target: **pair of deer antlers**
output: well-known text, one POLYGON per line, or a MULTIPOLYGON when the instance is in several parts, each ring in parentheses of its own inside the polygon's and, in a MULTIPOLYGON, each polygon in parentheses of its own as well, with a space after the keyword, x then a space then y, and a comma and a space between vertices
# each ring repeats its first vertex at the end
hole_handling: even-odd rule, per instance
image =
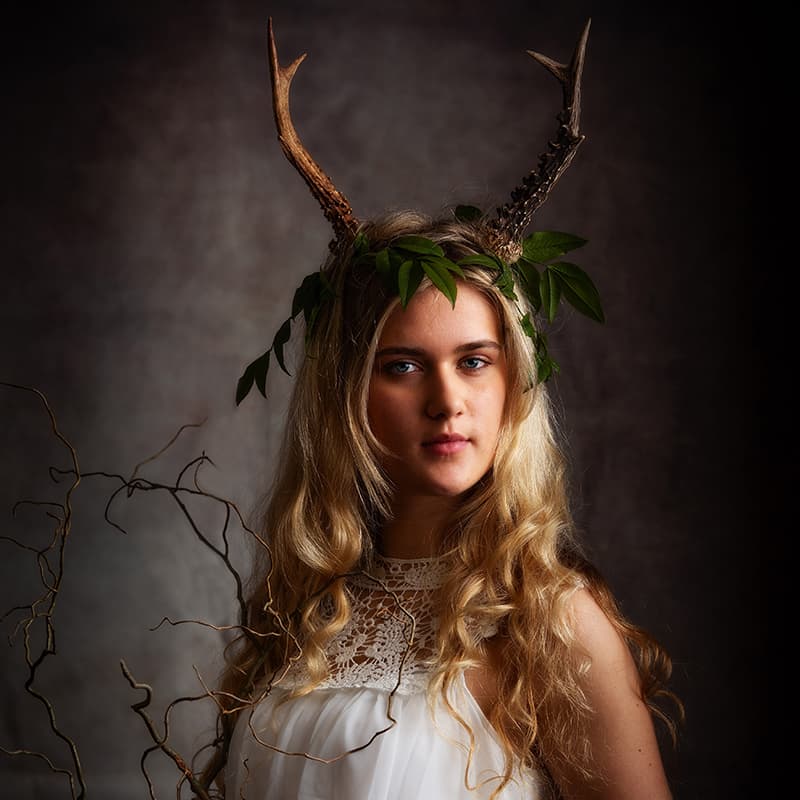
MULTIPOLYGON (((554 75, 563 87, 563 107, 557 116, 558 129, 546 152, 541 155, 537 165, 512 192, 510 201, 498 209, 496 215, 488 224, 488 245, 505 262, 512 263, 519 258, 523 235, 537 209, 542 205, 552 188, 571 162, 584 137, 579 131, 580 109, 580 84, 590 24, 590 19, 583 29, 570 63, 562 64, 534 51, 526 51, 554 75)), ((286 68, 279 65, 271 18, 268 25, 269 56, 274 112, 279 141, 286 156, 304 178, 333 228, 334 236, 331 246, 352 241, 360 225, 347 199, 336 187, 304 147, 293 126, 289 108, 289 94, 291 82, 306 54, 301 55, 286 68)))

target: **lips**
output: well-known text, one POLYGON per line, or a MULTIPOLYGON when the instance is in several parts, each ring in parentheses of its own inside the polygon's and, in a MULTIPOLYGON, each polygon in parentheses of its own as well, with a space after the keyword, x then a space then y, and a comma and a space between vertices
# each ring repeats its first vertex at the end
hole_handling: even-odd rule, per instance
POLYGON ((461 451, 469 444, 469 439, 457 433, 451 434, 442 434, 431 439, 424 441, 422 445, 425 451, 432 454, 441 456, 452 455, 461 451))

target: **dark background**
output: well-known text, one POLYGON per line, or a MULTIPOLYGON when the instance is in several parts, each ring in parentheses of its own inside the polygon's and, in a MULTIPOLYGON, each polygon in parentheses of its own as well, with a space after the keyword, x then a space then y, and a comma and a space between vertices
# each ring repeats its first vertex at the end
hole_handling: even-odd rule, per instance
MULTIPOLYGON (((588 138, 533 225, 581 234, 590 241, 575 257, 601 289, 608 322, 602 327, 569 312, 550 339, 562 372, 554 387, 571 445, 576 515, 588 547, 631 619, 657 635, 674 658, 674 686, 688 708, 676 751, 664 750, 676 800, 761 796, 756 789, 764 720, 760 674, 766 546, 758 502, 763 464, 758 445, 762 363, 752 313, 753 152, 767 104, 743 53, 765 47, 757 18, 718 17, 693 6, 574 2, 348 2, 127 2, 57 9, 33 4, 5 18, 2 160, 2 270, 0 379, 43 391, 85 471, 128 475, 187 423, 206 423, 185 431, 166 455, 139 472, 172 484, 184 463, 206 451, 216 464, 203 472, 203 486, 250 512, 271 476, 290 380, 273 369, 268 403, 255 393, 235 409, 233 388, 245 364, 264 350, 288 312, 294 287, 323 257, 330 230, 303 182, 285 160, 275 137, 265 47, 266 19, 273 16, 282 64, 308 51, 291 90, 294 122, 306 145, 363 219, 386 208, 415 207, 434 213, 449 203, 500 204, 544 149, 562 100, 556 81, 523 52, 532 48, 566 62, 587 17, 593 17, 584 77, 582 127, 588 138)), ((154 627, 163 616, 232 623, 233 585, 164 491, 114 500, 114 517, 126 535, 105 523, 102 510, 118 482, 88 475, 72 496, 73 517, 55 620, 58 653, 41 667, 35 684, 53 700, 59 726, 77 743, 90 798, 147 798, 138 758, 151 743, 130 705, 141 698, 121 676, 119 660, 154 688, 153 714, 157 722, 170 699, 202 692, 191 665, 212 683, 221 639, 202 626, 154 627)), ((2 387, 2 508, 21 498, 58 499, 65 488, 47 482, 47 465, 69 466, 68 452, 53 441, 42 405, 32 393, 2 387)), ((42 707, 24 692, 23 637, 18 631, 14 648, 0 648, 3 681, 0 747, 42 749, 60 766, 69 766, 67 749, 50 733, 42 707)), ((68 799, 69 783, 30 756, 0 759, 0 797, 68 799)), ((40 584, 34 553, 0 540, 1 610, 31 603, 40 584)), ((181 705, 171 725, 176 749, 188 757, 207 730, 211 709, 181 705)), ((43 547, 53 527, 43 508, 26 506, 0 530, 34 548, 43 547)), ((148 760, 159 797, 174 796, 175 768, 158 754, 148 760)), ((221 509, 201 502, 193 512, 207 534, 220 540, 221 509)), ((231 536, 240 566, 245 564, 240 533, 231 536)), ((4 619, 4 634, 24 615, 16 611, 4 619)))

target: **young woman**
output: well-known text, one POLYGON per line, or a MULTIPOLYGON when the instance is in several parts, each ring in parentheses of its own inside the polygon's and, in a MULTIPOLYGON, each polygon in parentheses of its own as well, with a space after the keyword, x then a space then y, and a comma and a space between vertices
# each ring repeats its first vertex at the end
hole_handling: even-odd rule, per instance
MULTIPOLYGON (((270 32, 275 107, 281 141, 314 190, 337 234, 323 270, 308 277, 296 294, 293 315, 306 318, 305 355, 296 378, 279 466, 264 517, 262 561, 255 569, 242 635, 229 650, 229 667, 222 680, 219 747, 203 775, 231 798, 294 800, 541 800, 548 797, 662 800, 670 797, 653 723, 653 714, 672 724, 654 702, 668 693, 669 659, 656 642, 622 617, 605 582, 580 554, 569 512, 567 474, 545 385, 552 363, 534 321, 537 310, 556 308, 559 292, 596 318, 602 316, 590 282, 568 265, 535 271, 536 253, 563 251, 576 244, 520 238, 544 186, 551 187, 578 145, 577 103, 568 101, 552 156, 496 220, 463 208, 439 221, 408 211, 361 224, 299 144, 288 119, 288 84, 299 62, 282 71, 270 32)), ((249 366, 239 385, 239 401, 254 382, 263 389, 270 351, 282 366, 289 319, 267 354, 249 366)), ((564 80, 566 101, 577 95, 587 28, 569 66, 536 56, 564 80)))

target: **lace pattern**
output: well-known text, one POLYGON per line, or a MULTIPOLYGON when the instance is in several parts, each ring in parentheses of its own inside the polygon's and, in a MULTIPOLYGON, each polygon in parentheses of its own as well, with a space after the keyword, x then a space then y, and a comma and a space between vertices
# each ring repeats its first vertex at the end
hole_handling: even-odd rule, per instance
MULTIPOLYGON (((435 607, 436 594, 446 578, 447 564, 441 559, 392 559, 380 557, 370 574, 360 573, 349 577, 347 587, 352 606, 352 617, 328 646, 329 675, 318 688, 368 687, 408 694, 424 691, 430 676, 438 626, 438 617, 435 607)), ((299 661, 289 672, 281 685, 300 686, 308 676, 299 661)))

